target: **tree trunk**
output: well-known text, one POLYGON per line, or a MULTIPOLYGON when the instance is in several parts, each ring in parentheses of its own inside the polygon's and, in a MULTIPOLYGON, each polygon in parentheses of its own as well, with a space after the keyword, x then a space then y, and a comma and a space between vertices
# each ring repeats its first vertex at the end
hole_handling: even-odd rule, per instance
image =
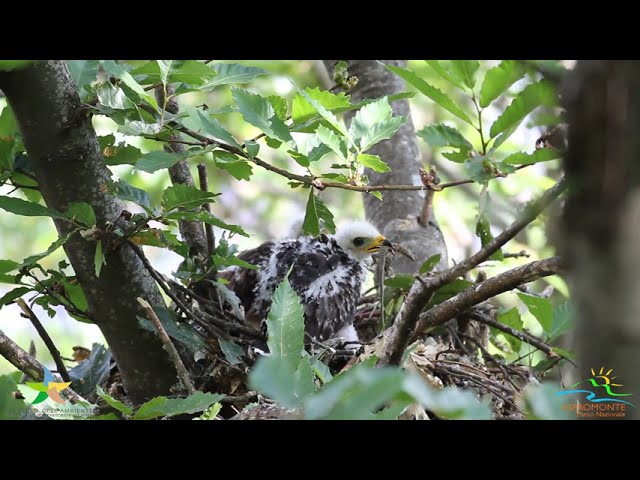
MULTIPOLYGON (((446 244, 432 210, 424 227, 418 221, 425 202, 425 191, 385 191, 381 202, 370 194, 365 194, 364 201, 366 217, 386 236, 395 242, 400 243, 413 252, 417 260, 414 262, 403 256, 397 256, 392 265, 396 273, 415 273, 426 259, 435 254, 441 254, 441 259, 437 269, 445 269, 448 263, 446 244)), ((391 167, 392 171, 387 173, 376 173, 368 168, 366 173, 372 184, 421 185, 419 170, 423 166, 407 99, 392 102, 394 114, 407 116, 407 121, 391 139, 379 143, 370 149, 370 153, 377 155, 391 167)), ((376 61, 368 60, 349 60, 349 74, 357 76, 360 82, 350 92, 353 102, 395 94, 405 90, 404 81, 376 61)), ((385 60, 387 64, 405 67, 407 61, 397 60, 385 60)), ((325 66, 332 73, 336 60, 325 60, 325 66)))
MULTIPOLYGON (((580 61, 567 80, 565 96, 569 125, 569 149, 565 161, 566 173, 572 187, 566 205, 561 251, 569 262, 572 298, 576 306, 576 320, 578 328, 579 380, 591 377, 590 370, 610 369, 624 387, 613 387, 616 393, 640 392, 640 312, 640 251, 637 246, 640 235, 640 109, 640 61, 580 61)), ((640 408, 630 408, 627 417, 640 418, 640 408)))
MULTIPOLYGON (((37 63, 24 69, 0 73, 0 88, 6 95, 14 111, 45 202, 49 207, 62 211, 66 210, 71 202, 86 202, 92 206, 96 214, 98 227, 103 228, 107 222, 116 222, 124 208, 123 203, 109 194, 107 188, 111 180, 111 175, 102 158, 98 142, 90 119, 83 110, 75 86, 65 62, 61 61, 48 61, 37 63)), ((136 403, 157 395, 168 394, 171 386, 176 382, 176 373, 159 341, 153 335, 138 328, 137 316, 145 315, 135 298, 142 297, 153 305, 165 305, 153 280, 132 250, 126 245, 106 254, 106 262, 98 279, 94 272, 95 242, 86 241, 77 233, 65 244, 64 248, 87 298, 89 311, 107 339, 131 400, 136 403)), ((70 232, 70 224, 56 219, 56 226, 60 235, 70 232)))

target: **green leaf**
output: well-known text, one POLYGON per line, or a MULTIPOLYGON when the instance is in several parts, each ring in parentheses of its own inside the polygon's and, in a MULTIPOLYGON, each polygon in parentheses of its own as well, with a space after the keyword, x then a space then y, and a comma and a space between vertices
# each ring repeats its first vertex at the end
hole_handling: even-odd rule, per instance
POLYGON ((216 72, 208 66, 205 63, 193 60, 187 60, 177 66, 175 66, 177 62, 174 62, 173 67, 169 74, 169 83, 174 82, 184 82, 193 85, 200 85, 206 81, 216 77, 216 72))
POLYGON ((261 68, 241 65, 232 63, 219 63, 212 66, 213 70, 218 74, 213 79, 202 85, 200 89, 203 91, 211 91, 219 86, 234 83, 247 83, 259 76, 270 73, 261 68))
POLYGON ((514 83, 524 77, 525 70, 520 61, 509 60, 501 62, 499 65, 488 70, 481 87, 480 96, 480 106, 484 108, 488 106, 514 83))
POLYGON ((305 404, 305 418, 310 419, 358 420, 373 419, 373 413, 401 393, 404 379, 404 372, 400 369, 388 367, 374 368, 366 364, 359 364, 336 377, 315 395, 309 398, 305 404))
MULTIPOLYGON (((497 319, 499 322, 521 332, 523 328, 523 322, 519 313, 516 307, 509 310, 498 315, 497 319)), ((496 334, 502 333, 512 348, 513 352, 518 353, 521 347, 521 340, 504 332, 491 328, 495 335, 496 334)))
POLYGON ((471 125, 474 125, 465 112, 456 105, 448 96, 419 77, 411 71, 390 65, 385 65, 385 67, 395 73, 402 78, 408 83, 442 107, 457 117, 471 125))
POLYGON ((144 207, 150 208, 150 199, 149 194, 145 191, 141 189, 135 187, 129 184, 123 180, 119 180, 119 181, 115 183, 116 189, 116 196, 123 200, 130 201, 144 207))
POLYGON ((123 144, 115 145, 115 138, 112 134, 106 136, 98 137, 104 160, 107 165, 133 164, 143 156, 142 152, 137 148, 131 145, 123 144))
POLYGON ((81 223, 89 227, 96 225, 96 221, 97 222, 95 213, 92 207, 88 204, 84 202, 71 202, 67 208, 66 215, 73 220, 81 223))
POLYGON ((437 266, 441 259, 441 254, 436 254, 431 256, 422 264, 422 265, 419 270, 419 274, 424 274, 431 271, 432 270, 437 266))
POLYGON ((172 167, 182 159, 184 158, 184 155, 177 153, 172 153, 159 150, 155 151, 152 151, 143 155, 135 164, 135 168, 144 172, 153 173, 158 170, 172 167))
POLYGON ((11 70, 24 68, 34 62, 33 60, 0 60, 0 71, 11 71, 11 70))
POLYGON ((213 152, 213 156, 216 166, 226 171, 236 179, 249 181, 251 176, 253 173, 252 165, 246 161, 241 159, 237 156, 228 152, 217 150, 213 152))
POLYGON ((95 343, 92 346, 91 352, 88 358, 82 361, 76 366, 69 370, 69 375, 72 381, 71 388, 81 395, 87 395, 93 392, 97 386, 109 375, 111 356, 110 351, 101 344, 95 343))
POLYGON ((13 302, 18 298, 22 297, 25 294, 33 290, 32 288, 26 287, 18 287, 11 290, 4 295, 0 299, 0 306, 7 305, 13 302))
POLYGON ((475 75, 480 65, 477 60, 451 60, 451 68, 453 73, 470 89, 473 90, 475 83, 475 75))
MULTIPOLYGON (((153 306, 153 308, 167 334, 174 340, 185 346, 192 355, 199 351, 208 347, 206 342, 192 327, 185 323, 178 321, 174 312, 162 306, 153 306)), ((156 329, 150 321, 142 317, 137 317, 139 326, 155 334, 156 329)))
POLYGON ((465 90, 463 86, 451 73, 450 71, 437 60, 424 60, 433 70, 450 83, 461 89, 465 90))
POLYGON ((0 375, 0 421, 5 420, 18 420, 26 410, 27 406, 23 400, 14 398, 12 393, 19 390, 13 378, 9 375, 0 375))
POLYGON ((159 133, 162 127, 157 123, 148 123, 144 121, 137 121, 139 120, 131 121, 126 120, 123 125, 119 125, 117 131, 126 135, 138 136, 147 135, 155 135, 159 133))
POLYGON ((439 289, 435 292, 433 297, 429 303, 427 307, 429 308, 435 305, 439 304, 461 292, 472 285, 470 281, 462 279, 456 279, 451 282, 445 285, 439 289))
POLYGON ((159 68, 160 78, 161 83, 166 86, 168 80, 168 76, 172 66, 173 60, 155 60, 159 68))
POLYGON ((529 85, 519 93, 517 94, 512 102, 492 125, 490 129, 490 134, 491 138, 495 137, 500 133, 517 124, 523 120, 527 115, 540 106, 553 106, 557 101, 555 90, 552 84, 544 79, 534 84, 529 85))
POLYGON ((385 96, 379 100, 373 103, 367 105, 357 112, 353 120, 349 129, 349 137, 353 144, 355 145, 363 152, 367 150, 379 142, 391 138, 405 121, 405 117, 400 116, 392 117, 392 110, 385 96))
POLYGON ((242 228, 236 225, 227 224, 210 213, 205 211, 196 212, 182 211, 174 211, 164 216, 165 219, 170 220, 177 220, 198 221, 206 223, 247 237, 250 237, 242 228))
POLYGON ((67 64, 72 77, 79 91, 82 91, 85 85, 88 85, 97 79, 98 66, 99 62, 96 60, 68 60, 67 64))
POLYGON ((304 311, 297 293, 291 287, 289 280, 285 278, 275 291, 272 297, 272 305, 267 318, 268 338, 267 342, 271 356, 284 358, 293 369, 299 364, 301 353, 304 347, 304 311))
POLYGON ((12 260, 0 260, 0 274, 4 274, 15 270, 20 266, 20 264, 12 260))
POLYGON ((271 95, 267 97, 267 101, 270 102, 277 116, 283 121, 287 120, 288 105, 286 99, 277 95, 271 95))
POLYGON ((556 395, 560 390, 559 386, 548 382, 540 384, 529 384, 525 390, 523 397, 528 420, 529 419, 546 420, 566 420, 571 418, 571 412, 565 408, 566 397, 556 395))
POLYGON ((107 73, 119 79, 128 87, 157 110, 159 109, 156 99, 147 93, 139 83, 132 77, 130 73, 126 71, 124 67, 112 60, 104 60, 100 62, 107 73))
POLYGON ((23 200, 18 198, 6 196, 0 196, 0 208, 6 211, 17 215, 28 216, 44 216, 61 219, 66 219, 65 215, 53 209, 48 208, 36 203, 23 200))
POLYGON ((25 258, 20 265, 19 268, 21 268, 32 265, 49 255, 66 243, 70 236, 77 232, 77 230, 74 230, 68 234, 64 237, 62 237, 53 242, 46 251, 41 253, 35 254, 25 258))
POLYGON ((203 191, 194 187, 183 184, 177 184, 167 188, 163 194, 162 201, 162 205, 165 211, 169 211, 176 208, 193 209, 211 201, 218 195, 216 194, 203 191))
POLYGON ((530 154, 525 152, 518 152, 508 156, 502 162, 506 164, 517 165, 527 165, 556 159, 562 157, 562 153, 556 149, 546 148, 541 148, 530 154))
POLYGON ((232 95, 245 121, 257 127, 268 136, 286 143, 293 140, 288 128, 284 123, 277 115, 271 103, 259 95, 253 94, 245 90, 235 88, 232 91, 232 95))
POLYGON ((409 290, 415 281, 415 277, 412 275, 402 274, 398 274, 384 280, 384 285, 389 287, 402 289, 403 290, 409 290))
POLYGON ((96 246, 94 258, 95 274, 97 278, 99 278, 103 264, 106 263, 103 253, 102 245, 102 241, 98 240, 96 243, 96 246))
MULTIPOLYGON (((307 95, 328 111, 332 111, 344 108, 349 108, 351 105, 347 96, 342 92, 338 94, 334 94, 326 90, 321 90, 317 87, 313 88, 308 87, 303 90, 307 95)), ((292 115, 294 126, 303 123, 317 116, 318 112, 301 93, 297 93, 293 100, 292 107, 292 115)))
MULTIPOLYGON (((488 216, 484 213, 479 215, 478 221, 476 227, 476 235, 480 238, 482 247, 486 246, 490 242, 494 239, 494 237, 490 229, 490 224, 488 216)), ((490 260, 496 260, 500 261, 504 259, 504 256, 500 248, 489 257, 490 260)))
POLYGON ((574 313, 572 305, 568 302, 564 302, 553 309, 553 313, 552 324, 548 334, 549 335, 548 342, 552 342, 564 334, 569 332, 575 329, 574 313))
POLYGON ((215 403, 223 399, 224 395, 209 393, 205 393, 199 391, 185 398, 179 398, 171 399, 164 397, 156 397, 143 404, 134 415, 134 420, 146 420, 161 417, 170 417, 175 415, 196 413, 205 410, 215 403))
POLYGON ((316 131, 316 135, 319 141, 321 142, 329 148, 343 161, 347 159, 347 145, 343 136, 336 133, 323 125, 319 125, 316 131))
POLYGON ((391 168, 383 161, 379 157, 375 155, 365 154, 358 154, 357 161, 366 167, 381 173, 386 172, 390 172, 391 168))
POLYGON ((460 151, 456 152, 441 152, 441 155, 451 161, 458 163, 464 163, 468 158, 469 160, 469 152, 467 151, 460 151))
POLYGON ((308 357, 299 359, 299 363, 294 368, 285 358, 268 356, 260 358, 252 369, 249 375, 249 387, 273 399, 280 405, 287 408, 296 408, 301 406, 307 398, 315 394, 314 375, 308 357))
POLYGON ((96 92, 98 99, 101 104, 114 109, 119 110, 135 109, 136 107, 135 103, 127 97, 124 91, 119 87, 115 86, 108 82, 104 82, 97 87, 96 92))
POLYGON ((235 139, 215 118, 209 115, 201 109, 193 108, 187 109, 188 117, 183 122, 185 126, 197 132, 205 134, 215 139, 220 140, 230 145, 241 148, 240 144, 235 139))
POLYGON ((529 311, 538 321, 543 328, 545 332, 550 333, 553 321, 553 310, 549 299, 526 294, 524 293, 518 293, 518 296, 527 307, 529 311))
MULTIPOLYGON (((328 366, 319 359, 320 353, 313 356, 314 357, 309 356, 309 360, 311 364, 314 373, 323 384, 327 383, 332 380, 333 377, 328 366)), ((305 350, 302 355, 309 355, 305 350)))
POLYGON ((521 122, 517 122, 512 126, 501 133, 495 140, 489 152, 489 155, 493 154, 517 129, 521 122))
POLYGON ((323 221, 325 228, 334 235, 336 228, 333 215, 326 206, 325 203, 314 194, 313 189, 310 189, 305 216, 302 227, 303 233, 306 235, 316 236, 320 234, 320 221, 323 221))
POLYGON ((486 156, 475 156, 464 161, 464 167, 467 174, 471 179, 479 183, 483 183, 495 177, 497 169, 495 162, 490 158, 486 156))
POLYGON ((130 417, 133 413, 133 408, 126 405, 122 402, 114 398, 109 395, 98 385, 96 388, 96 392, 98 396, 104 400, 108 405, 120 412, 130 417))
POLYGON ((467 151, 473 148, 472 144, 457 130, 454 128, 444 124, 436 124, 425 127, 416 133, 417 135, 430 145, 436 147, 442 147, 449 146, 457 148, 467 151))
POLYGON ((245 147, 246 151, 250 158, 253 158, 258 155, 260 149, 260 145, 256 142, 251 140, 247 140, 246 142, 245 140, 245 147))
POLYGON ((223 354, 224 354, 225 358, 230 364, 235 365, 242 363, 242 357, 244 353, 241 347, 235 343, 231 341, 226 340, 219 338, 219 344, 223 354))
POLYGON ((312 108, 338 132, 346 137, 348 136, 347 131, 343 122, 338 120, 337 117, 326 108, 318 101, 316 99, 312 98, 310 94, 302 90, 298 90, 299 94, 310 104, 312 108))

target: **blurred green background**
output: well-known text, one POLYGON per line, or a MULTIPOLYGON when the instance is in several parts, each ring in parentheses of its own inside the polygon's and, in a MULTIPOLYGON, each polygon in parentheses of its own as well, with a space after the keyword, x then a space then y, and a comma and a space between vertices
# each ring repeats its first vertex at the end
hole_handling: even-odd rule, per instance
MULTIPOLYGON (((286 235, 292 223, 303 218, 308 191, 290 188, 286 179, 255 166, 250 181, 238 181, 227 173, 210 165, 209 184, 212 191, 221 194, 212 207, 214 214, 229 223, 240 224, 252 238, 236 236, 231 240, 242 249, 251 248, 266 240, 286 235)), ((481 247, 475 234, 480 186, 472 184, 447 189, 435 195, 434 209, 448 245, 450 261, 461 261, 481 247)), ((524 203, 539 195, 553 184, 560 171, 559 160, 530 166, 504 179, 491 181, 489 211, 493 234, 497 234, 511 222, 524 203)), ((0 216, 0 258, 20 261, 28 255, 46 250, 56 238, 56 230, 49 218, 21 217, 2 212, 0 216)), ((264 95, 276 94, 290 98, 294 95, 293 82, 300 87, 315 86, 326 88, 322 63, 318 61, 232 61, 266 69, 273 74, 256 78, 245 88, 264 95)), ((73 345, 81 345, 90 348, 93 342, 105 342, 97 326, 76 322, 60 306, 52 319, 37 304, 34 309, 64 356, 71 357, 73 345)), ((505 252, 527 251, 531 258, 514 258, 499 262, 487 262, 481 267, 490 276, 530 261, 554 255, 554 250, 547 237, 548 216, 543 215, 506 246, 505 252)), ((0 328, 26 350, 34 339, 38 359, 51 368, 55 368, 50 355, 28 320, 21 317, 17 306, 13 304, 0 309, 0 328)), ((471 142, 477 142, 477 132, 438 107, 423 95, 417 95, 410 99, 412 116, 416 130, 434 122, 446 122, 456 126, 471 142)), ((115 178, 121 178, 149 193, 153 204, 159 204, 163 190, 171 184, 166 170, 151 174, 134 170, 131 165, 111 167, 115 178)), ((326 189, 321 195, 339 222, 364 216, 361 194, 337 189, 326 189)), ((538 116, 557 112, 538 112, 524 121, 505 146, 507 150, 532 152, 544 128, 538 125, 538 116)), ((466 178, 462 165, 451 162, 419 140, 425 165, 433 163, 442 182, 466 178)), ((181 106, 207 105, 213 111, 231 104, 230 87, 223 87, 209 94, 190 93, 179 96, 181 106)), ((158 142, 115 133, 116 124, 102 116, 94 116, 93 122, 99 136, 114 134, 118 140, 135 145, 145 152, 163 148, 158 142)), ((230 112, 218 117, 236 138, 244 140, 256 136, 260 131, 243 121, 240 113, 230 112)), ((420 61, 410 61, 408 67, 470 109, 471 105, 420 61)), ((146 252, 157 269, 166 274, 176 270, 181 257, 165 250, 145 246, 146 252)), ((262 145, 261 158, 296 173, 305 174, 306 170, 278 150, 274 150, 262 145)), ((526 328, 539 334, 539 325, 511 292, 498 297, 502 307, 520 305, 526 328)), ((533 289, 539 291, 550 284, 555 288, 554 303, 561 303, 569 295, 566 285, 560 277, 550 277, 534 284, 533 289)), ((490 125, 510 100, 508 96, 485 110, 486 125, 490 125)), ((55 268, 64 257, 64 250, 60 249, 42 261, 44 268, 55 268)), ((0 374, 15 370, 9 363, 0 357, 0 374)), ((197 163, 208 159, 200 157, 189 160, 195 177, 197 163)), ((0 297, 14 286, 0 283, 0 297)), ((330 165, 334 159, 329 155, 320 162, 330 165)), ((0 194, 7 195, 12 189, 0 186, 0 194)), ((497 62, 482 62, 483 71, 497 62)), ((7 100, 0 97, 0 112, 7 100)), ((522 89, 517 82, 510 92, 522 89)), ((130 203, 129 208, 135 212, 138 208, 130 203)), ((132 67, 141 64, 132 60, 132 67)), ((314 164, 314 171, 322 170, 314 164)))

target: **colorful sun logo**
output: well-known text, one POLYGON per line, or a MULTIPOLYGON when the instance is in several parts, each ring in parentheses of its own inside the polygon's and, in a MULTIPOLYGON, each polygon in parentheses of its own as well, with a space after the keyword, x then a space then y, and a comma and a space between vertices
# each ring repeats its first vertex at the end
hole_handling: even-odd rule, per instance
POLYGON ((56 381, 52 373, 44 366, 44 382, 24 382, 31 388, 39 392, 35 399, 32 401, 32 405, 38 404, 44 401, 48 398, 59 404, 63 404, 66 402, 61 398, 60 393, 70 386, 71 382, 56 382, 56 381))

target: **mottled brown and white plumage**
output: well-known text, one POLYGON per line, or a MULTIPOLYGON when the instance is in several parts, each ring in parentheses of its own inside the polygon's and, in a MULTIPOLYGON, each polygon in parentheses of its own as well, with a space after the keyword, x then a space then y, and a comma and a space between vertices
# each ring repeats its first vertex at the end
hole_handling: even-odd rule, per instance
POLYGON ((267 242, 253 249, 240 253, 239 258, 256 266, 258 270, 232 267, 219 274, 229 281, 228 285, 238 296, 245 310, 245 319, 257 326, 262 326, 270 308, 272 295, 291 267, 290 283, 300 297, 304 310, 306 332, 315 340, 322 341, 339 338, 346 342, 357 342, 357 335, 353 326, 354 317, 363 282, 367 273, 365 261, 383 245, 391 244, 368 222, 352 222, 339 229, 334 236, 322 235, 317 237, 303 236, 267 242))

